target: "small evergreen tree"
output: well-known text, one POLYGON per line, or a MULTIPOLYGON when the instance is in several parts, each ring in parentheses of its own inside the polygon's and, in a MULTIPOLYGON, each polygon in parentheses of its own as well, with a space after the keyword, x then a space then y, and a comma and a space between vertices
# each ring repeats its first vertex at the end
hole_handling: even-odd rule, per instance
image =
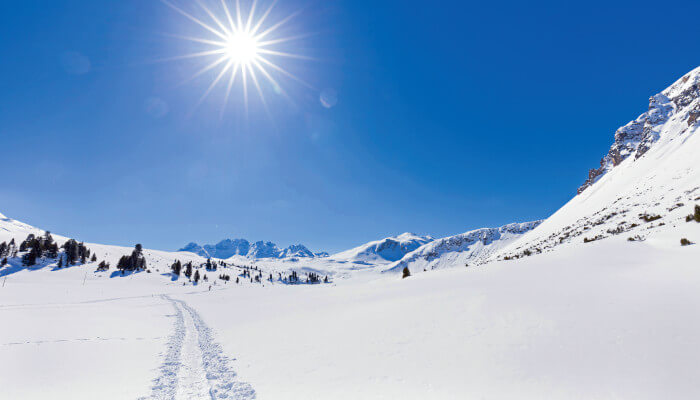
POLYGON ((178 260, 176 260, 171 267, 172 272, 176 275, 179 276, 181 272, 182 266, 180 261, 178 260))
POLYGON ((97 260, 96 254, 93 254, 91 260, 91 262, 96 262, 97 260))
POLYGON ((196 270, 194 276, 194 280, 195 284, 199 282, 200 278, 199 270, 196 270))
POLYGON ((57 267, 58 269, 59 267, 59 269, 63 267, 63 256, 61 256, 58 262, 57 267))
POLYGON ((404 267, 403 272, 402 280, 404 278, 410 277, 411 275, 409 270, 408 267, 404 267))
POLYGON ((7 257, 4 257, 0 262, 0 267, 3 267, 7 265, 8 264, 8 260, 7 257))
POLYGON ((110 264, 103 260, 103 261, 100 262, 97 269, 98 272, 110 270, 109 269, 110 264))

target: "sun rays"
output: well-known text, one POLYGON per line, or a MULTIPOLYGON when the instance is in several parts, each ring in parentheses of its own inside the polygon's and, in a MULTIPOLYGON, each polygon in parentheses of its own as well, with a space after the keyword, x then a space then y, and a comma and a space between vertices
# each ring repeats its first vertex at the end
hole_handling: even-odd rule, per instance
POLYGON ((282 46, 290 42, 302 39, 309 35, 280 36, 281 28, 298 16, 299 10, 275 22, 272 14, 277 1, 273 0, 267 7, 260 9, 258 0, 253 0, 247 10, 242 10, 241 0, 218 0, 216 9, 204 4, 202 0, 193 0, 202 14, 188 12, 170 0, 160 0, 168 7, 200 28, 202 36, 192 36, 170 35, 203 46, 198 51, 167 59, 170 61, 190 59, 207 59, 207 63, 186 81, 190 81, 208 73, 212 75, 213 79, 196 103, 197 108, 214 91, 221 87, 224 91, 221 113, 222 117, 233 92, 239 91, 247 113, 250 93, 252 88, 260 99, 263 105, 267 110, 267 103, 262 85, 266 83, 277 93, 287 97, 287 93, 281 86, 279 82, 280 77, 291 79, 310 88, 309 84, 284 68, 278 59, 290 58, 295 59, 312 59, 289 51, 282 46))

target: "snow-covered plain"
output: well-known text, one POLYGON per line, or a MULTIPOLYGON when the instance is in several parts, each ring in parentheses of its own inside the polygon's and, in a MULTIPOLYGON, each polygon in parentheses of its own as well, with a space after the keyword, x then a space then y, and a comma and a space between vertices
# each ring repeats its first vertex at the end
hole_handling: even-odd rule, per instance
MULTIPOLYGON (((514 261, 436 271, 402 280, 393 275, 349 279, 325 286, 247 285, 185 286, 163 283, 161 277, 153 274, 119 279, 85 278, 83 268, 75 267, 59 271, 24 271, 10 276, 0 292, 0 388, 0 398, 115 398, 205 398, 208 391, 218 387, 220 397, 275 399, 440 398, 693 399, 699 394, 700 323, 695 317, 700 311, 700 247, 678 247, 674 230, 643 242, 629 242, 619 237, 514 261), (204 334, 195 327, 198 318, 210 328, 205 346, 198 343, 204 334), (215 372, 209 375, 202 360, 208 356, 215 372), (223 352, 207 350, 206 346, 220 346, 223 352)), ((688 225, 685 234, 700 237, 700 224, 688 225)))
MULTIPOLYGON (((598 170, 593 170, 580 193, 547 220, 474 231, 442 239, 406 234, 369 243, 329 257, 253 258, 235 254, 205 282, 195 285, 168 272, 175 259, 200 265, 206 259, 193 253, 144 250, 149 271, 123 275, 110 271, 96 273, 97 262, 58 269, 55 260, 43 260, 36 267, 24 268, 17 257, 0 270, 0 399, 494 399, 698 399, 700 388, 700 244, 700 219, 688 218, 700 203, 700 69, 696 69, 652 99, 650 110, 621 132, 598 170), (330 277, 330 283, 289 285, 275 279, 254 283, 248 278, 239 280, 245 266, 257 266, 263 275, 316 272, 330 277), (219 273, 233 276, 229 283, 215 279, 219 273), (404 266, 413 272, 409 279, 400 279, 404 266)), ((40 235, 43 231, 0 215, 0 242, 14 238, 19 244, 29 233, 40 235)), ((99 259, 114 263, 131 248, 86 243, 99 259)), ((61 244, 68 238, 53 236, 61 244)))

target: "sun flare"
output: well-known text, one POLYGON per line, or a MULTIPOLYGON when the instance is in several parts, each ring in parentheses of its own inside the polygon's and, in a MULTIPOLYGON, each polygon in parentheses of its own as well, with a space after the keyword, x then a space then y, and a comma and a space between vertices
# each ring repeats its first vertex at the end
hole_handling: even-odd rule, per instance
POLYGON ((238 32, 240 33, 235 33, 230 36, 225 43, 226 54, 230 62, 237 64, 250 64, 259 56, 258 51, 259 44, 255 38, 246 32, 238 32))
POLYGON ((240 87, 244 103, 247 111, 249 87, 252 83, 266 109, 267 105, 263 91, 265 83, 276 93, 288 96, 277 80, 284 78, 291 79, 310 88, 310 85, 285 69, 277 59, 289 58, 306 59, 311 58, 278 48, 286 43, 301 39, 309 35, 275 36, 283 26, 300 13, 296 12, 269 25, 268 21, 274 20, 272 13, 276 0, 259 13, 258 0, 254 0, 246 13, 241 11, 241 0, 221 0, 217 8, 213 10, 208 7, 200 0, 195 1, 207 18, 202 18, 184 10, 169 0, 160 0, 166 5, 200 27, 204 36, 197 37, 174 35, 178 38, 194 42, 204 47, 199 51, 170 59, 181 59, 205 58, 212 60, 189 79, 193 79, 217 69, 219 73, 213 73, 214 79, 199 100, 198 105, 202 103, 220 83, 225 89, 225 94, 222 115, 225 110, 230 96, 236 87, 240 87))

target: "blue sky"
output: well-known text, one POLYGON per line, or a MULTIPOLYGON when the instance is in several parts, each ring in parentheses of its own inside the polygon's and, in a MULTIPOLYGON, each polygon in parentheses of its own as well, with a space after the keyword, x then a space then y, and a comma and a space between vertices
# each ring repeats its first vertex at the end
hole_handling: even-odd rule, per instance
MULTIPOLYGON (((234 93, 222 117, 223 89, 219 87, 199 106, 195 105, 217 73, 213 71, 182 85, 200 66, 194 61, 152 62, 192 51, 192 44, 163 34, 197 34, 202 30, 157 0, 81 0, 47 1, 30 0, 0 4, 0 144, 3 172, 0 187, 0 213, 84 241, 129 245, 139 242, 150 248, 175 249, 190 241, 214 242, 227 237, 270 240, 284 246, 301 241, 313 250, 337 251, 371 240, 406 231, 443 236, 482 227, 545 218, 570 199, 611 143, 615 129, 646 110, 648 98, 700 63, 698 52, 700 2, 603 1, 569 2, 554 1, 448 2, 332 0, 318 1, 279 0, 271 18, 279 20, 299 8, 303 12, 280 30, 281 35, 314 34, 280 48, 310 56, 313 60, 278 58, 279 64, 311 86, 279 77, 288 99, 263 86, 269 113, 254 92, 245 113, 240 93, 234 93), (337 92, 337 105, 327 109, 318 100, 323 89, 337 92)), ((185 9, 196 10, 191 0, 178 0, 185 9)))

